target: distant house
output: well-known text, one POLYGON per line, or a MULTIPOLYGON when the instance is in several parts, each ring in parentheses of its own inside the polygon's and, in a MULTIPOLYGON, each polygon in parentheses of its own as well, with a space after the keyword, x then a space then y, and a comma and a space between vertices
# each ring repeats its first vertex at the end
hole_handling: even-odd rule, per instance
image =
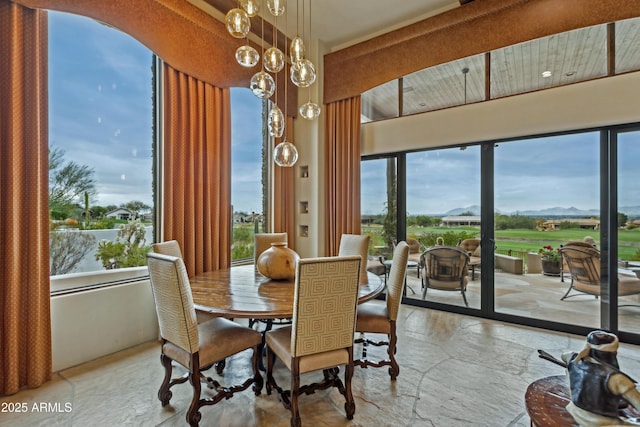
POLYGON ((559 229, 560 223, 565 222, 569 222, 578 224, 579 228, 584 229, 599 230, 600 222, 599 220, 590 218, 588 219, 578 219, 573 218, 569 219, 558 219, 548 220, 542 223, 542 229, 549 231, 553 231, 559 229))
POLYGON ((109 212, 104 215, 108 218, 114 218, 120 220, 130 220, 134 219, 134 215, 133 212, 127 209, 123 208, 119 208, 109 212))
POLYGON ((481 223, 480 216, 471 216, 459 215, 457 216, 447 216, 442 218, 442 222, 445 227, 454 227, 465 226, 480 227, 481 223))

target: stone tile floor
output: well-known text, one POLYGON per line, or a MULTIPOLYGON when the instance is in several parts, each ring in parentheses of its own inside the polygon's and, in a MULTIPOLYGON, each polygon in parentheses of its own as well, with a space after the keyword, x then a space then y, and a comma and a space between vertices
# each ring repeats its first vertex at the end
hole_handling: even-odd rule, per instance
MULTIPOLYGON (((333 389, 300 398, 302 422, 306 426, 436 426, 441 427, 474 426, 529 426, 529 420, 523 403, 527 384, 541 377, 563 374, 563 369, 537 357, 537 348, 558 356, 568 350, 581 350, 584 337, 541 330, 433 310, 403 306, 398 324, 400 376, 396 382, 390 381, 386 369, 355 369, 353 385, 357 408, 353 421, 344 418, 343 397, 333 389)), ((26 404, 26 413, 0 413, 0 426, 183 426, 192 388, 187 384, 175 385, 170 406, 162 408, 156 394, 163 373, 159 360, 159 343, 150 342, 54 374, 53 380, 39 388, 0 398, 0 408, 8 409, 10 403, 26 404), (39 412, 34 410, 33 403, 49 405, 49 409, 39 412)), ((215 405, 203 408, 201 426, 289 426, 289 415, 275 394, 255 396, 251 391, 245 391, 215 405)), ((637 378, 640 374, 640 347, 622 343, 619 358, 622 369, 637 378)), ((228 361, 222 381, 234 381, 237 375, 248 372, 249 353, 243 353, 228 361)), ((368 354, 382 356, 382 350, 374 348, 368 354)), ((303 381, 315 381, 314 373, 303 377, 303 381)), ((286 373, 283 369, 276 372, 284 382, 286 373)))

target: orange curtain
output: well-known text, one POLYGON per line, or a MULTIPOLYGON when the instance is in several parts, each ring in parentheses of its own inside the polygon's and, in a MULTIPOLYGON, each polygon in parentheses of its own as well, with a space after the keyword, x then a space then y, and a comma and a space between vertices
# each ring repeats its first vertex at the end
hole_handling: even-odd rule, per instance
POLYGON ((163 154, 164 172, 163 190, 164 240, 175 239, 180 243, 189 277, 204 271, 228 267, 230 263, 231 203, 230 199, 231 151, 230 89, 222 89, 200 81, 165 64, 164 69, 164 150, 163 154))
POLYGON ((337 255, 341 235, 345 233, 360 234, 361 229, 360 212, 360 139, 361 127, 360 123, 361 107, 361 100, 359 95, 351 98, 326 104, 325 139, 325 167, 324 171, 325 181, 325 251, 328 256, 337 255))
MULTIPOLYGON (((294 250, 295 222, 294 173, 296 167, 281 167, 274 164, 274 194, 273 198, 274 212, 274 232, 287 232, 289 238, 288 246, 294 250)), ((286 135, 288 140, 295 142, 293 135, 293 117, 288 116, 285 128, 286 135)), ((279 139, 276 144, 280 142, 279 139)))
POLYGON ((0 356, 0 395, 17 393, 22 386, 37 387, 51 378, 52 364, 50 308, 48 218, 48 69, 47 64, 48 44, 46 12, 31 10, 4 0, 0 0, 0 118, 0 356))

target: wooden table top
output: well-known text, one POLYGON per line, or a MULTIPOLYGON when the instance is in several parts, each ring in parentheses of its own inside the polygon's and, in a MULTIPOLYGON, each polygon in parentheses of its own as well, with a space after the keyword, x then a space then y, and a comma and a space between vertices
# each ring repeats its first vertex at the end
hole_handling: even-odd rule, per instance
MULTIPOLYGON (((580 427, 565 408, 567 404, 571 401, 570 392, 566 375, 545 377, 535 381, 528 386, 525 396, 526 409, 530 418, 532 426, 541 427, 580 427)), ((631 406, 619 410, 619 414, 621 418, 637 418, 640 414, 632 407, 631 406)))
MULTIPOLYGON (((191 289, 196 310, 231 318, 248 318, 265 319, 288 318, 293 317, 294 280, 271 280, 256 272, 255 267, 251 265, 235 266, 231 268, 201 273, 190 279, 191 289)), ((369 272, 368 277, 369 284, 360 285, 358 304, 372 299, 381 294, 385 286, 381 277, 369 272)))

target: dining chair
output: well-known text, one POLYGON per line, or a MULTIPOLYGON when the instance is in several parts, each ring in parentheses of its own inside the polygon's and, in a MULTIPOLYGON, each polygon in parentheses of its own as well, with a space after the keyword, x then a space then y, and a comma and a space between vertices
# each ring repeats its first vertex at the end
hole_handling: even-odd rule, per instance
POLYGON ((422 299, 426 298, 427 291, 429 288, 448 291, 460 291, 462 295, 464 303, 468 308, 468 302, 466 296, 466 289, 468 282, 468 272, 469 254, 459 247, 449 246, 435 246, 430 248, 423 253, 423 269, 422 282, 423 290, 422 299))
POLYGON ((291 427, 297 427, 301 425, 298 403, 298 396, 304 393, 311 394, 318 390, 336 387, 345 398, 346 419, 352 419, 355 412, 355 404, 351 389, 351 382, 353 374, 353 350, 355 318, 359 287, 358 279, 361 261, 360 256, 346 256, 301 259, 297 266, 294 293, 293 318, 292 325, 266 332, 267 356, 267 394, 271 394, 272 387, 278 392, 285 407, 291 411, 291 427), (291 390, 283 390, 276 382, 273 375, 273 369, 276 357, 282 361, 291 374, 291 390), (324 378, 321 382, 300 386, 300 375, 319 370, 323 371, 324 378), (345 366, 344 384, 339 377, 339 368, 345 366))
POLYGON ((183 261, 177 257, 151 252, 147 254, 147 262, 160 330, 161 342, 161 362, 165 370, 164 378, 158 392, 158 397, 163 407, 168 404, 172 396, 171 387, 189 381, 193 390, 192 398, 186 414, 186 419, 190 426, 198 426, 201 416, 200 407, 215 404, 221 400, 231 398, 235 393, 246 389, 253 384, 253 390, 256 395, 260 395, 263 385, 263 380, 259 372, 258 362, 261 351, 261 333, 223 318, 215 318, 201 324, 197 323, 195 310, 189 281, 183 261), (222 386, 218 381, 203 374, 217 362, 250 348, 253 349, 252 366, 253 374, 241 384, 232 386, 222 386), (172 362, 182 365, 187 371, 183 376, 172 378, 172 362), (201 398, 201 381, 206 382, 207 386, 216 392, 212 397, 201 398))
MULTIPOLYGON (((270 248, 272 243, 277 243, 281 242, 288 243, 288 234, 285 232, 279 232, 277 233, 258 233, 254 234, 254 265, 257 269, 257 261, 260 255, 265 251, 270 248)), ((260 322, 265 324, 265 328, 264 332, 271 330, 274 325, 283 325, 290 324, 292 320, 284 318, 285 319, 249 319, 249 327, 253 327, 256 323, 260 322)))
POLYGON ((175 240, 169 240, 171 241, 160 242, 152 244, 152 251, 156 253, 173 256, 184 260, 179 243, 175 240))
POLYGON ((285 231, 280 233, 256 233, 254 236, 254 264, 256 264, 259 256, 266 250, 270 248, 272 243, 276 243, 281 242, 288 243, 288 235, 285 231))
POLYGON ((360 255, 362 261, 359 276, 360 284, 368 284, 367 265, 370 236, 366 235, 342 234, 340 242, 338 256, 345 256, 360 255))
POLYGON ((354 365, 365 368, 389 366, 389 374, 392 380, 396 379, 399 374, 400 369, 395 357, 397 346, 396 323, 406 278, 407 263, 411 247, 405 242, 401 241, 395 247, 387 284, 386 305, 367 303, 359 305, 357 309, 356 326, 356 332, 362 335, 354 341, 362 344, 362 357, 354 361, 354 365), (367 345, 382 346, 387 346, 388 359, 375 362, 367 360, 367 345), (366 337, 365 333, 382 334, 387 334, 387 340, 374 341, 366 337))
MULTIPOLYGON (((183 260, 184 260, 179 243, 175 240, 171 240, 169 241, 153 243, 152 246, 152 251, 156 253, 172 256, 174 256, 183 260)), ((196 314, 198 323, 201 323, 210 320, 216 316, 203 312, 199 311, 196 314)), ((225 361, 220 361, 220 364, 216 366, 218 373, 221 373, 224 366, 225 361)))

